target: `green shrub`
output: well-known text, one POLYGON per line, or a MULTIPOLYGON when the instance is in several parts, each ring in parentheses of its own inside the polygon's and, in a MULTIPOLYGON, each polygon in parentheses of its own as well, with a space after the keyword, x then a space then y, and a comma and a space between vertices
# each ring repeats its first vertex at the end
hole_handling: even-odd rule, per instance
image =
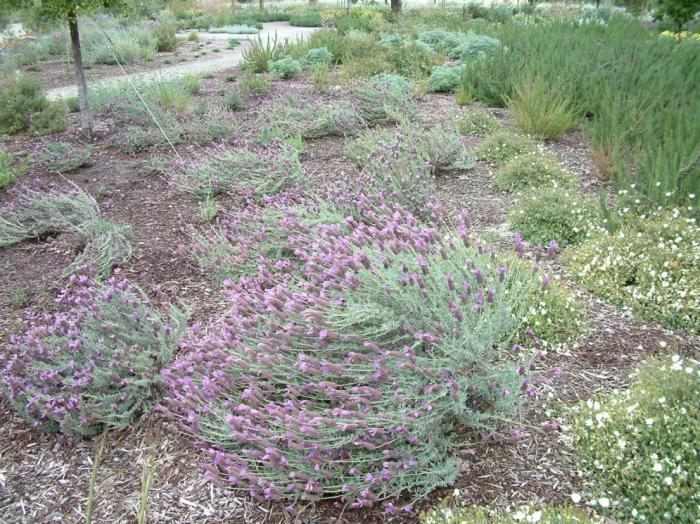
POLYGON ((289 20, 290 25, 294 26, 307 27, 317 27, 321 26, 321 20, 320 13, 316 12, 312 12, 308 13, 302 13, 291 16, 289 20))
POLYGON ((195 95, 199 93, 201 86, 200 79, 196 75, 192 74, 188 74, 183 77, 179 80, 182 82, 183 90, 191 95, 195 95))
POLYGON ((219 212, 216 200, 211 194, 207 194, 205 198, 199 202, 198 210, 199 220, 202 222, 211 222, 218 216, 219 212))
POLYGON ((267 70, 275 77, 281 79, 286 79, 293 78, 301 74, 302 70, 302 67, 300 62, 288 56, 268 62, 267 70))
POLYGON ((678 211, 666 211, 641 219, 629 216, 623 219, 620 229, 613 233, 601 231, 579 246, 565 254, 564 261, 574 278, 582 287, 596 296, 627 308, 644 320, 654 321, 672 329, 683 329, 700 334, 700 229, 695 219, 686 216, 678 211))
POLYGON ((228 92, 224 97, 222 104, 224 108, 230 111, 236 111, 242 108, 242 100, 239 94, 235 92, 228 92))
POLYGON ((241 41, 240 39, 236 38, 229 38, 227 42, 227 48, 230 49, 234 49, 240 45, 241 41))
POLYGON ((228 74, 224 77, 224 81, 229 82, 234 82, 236 79, 236 75, 234 74, 228 74))
POLYGON ((92 154, 91 148, 83 146, 75 148, 72 144, 65 142, 48 143, 46 149, 41 158, 44 166, 49 170, 58 173, 66 173, 77 169, 86 164, 89 160, 92 154))
POLYGON ((496 38, 472 33, 465 36, 457 46, 449 50, 447 54, 450 58, 465 61, 489 57, 496 53, 502 46, 501 42, 496 38))
POLYGON ((0 188, 6 187, 14 183, 17 175, 22 174, 26 169, 29 159, 27 158, 18 163, 15 162, 13 156, 4 149, 0 147, 0 188))
POLYGON ((455 67, 447 66, 438 66, 433 68, 428 79, 428 83, 427 87, 429 92, 454 92, 460 83, 460 79, 464 69, 460 66, 455 67))
POLYGON ((577 113, 569 101, 561 96, 558 89, 546 85, 541 82, 528 82, 517 88, 513 97, 508 100, 508 107, 515 119, 515 125, 526 134, 543 137, 547 139, 557 139, 576 125, 577 113))
POLYGON ((383 54, 387 62, 391 65, 391 69, 397 73, 412 79, 421 79, 426 77, 430 74, 434 67, 442 61, 440 56, 434 53, 429 46, 425 45, 423 42, 410 40, 405 42, 401 45, 386 48, 383 54))
POLYGON ((312 84, 315 90, 322 92, 327 92, 330 86, 329 64, 321 62, 313 65, 311 73, 312 73, 312 84))
POLYGON ((532 504, 518 506, 513 511, 493 509, 479 506, 459 507, 438 507, 427 510, 420 515, 420 524, 516 524, 520 522, 546 524, 600 524, 598 520, 591 519, 585 511, 572 506, 546 505, 538 505, 532 504))
POLYGON ((419 35, 418 40, 427 44, 436 52, 443 54, 447 54, 460 45, 466 35, 459 33, 454 33, 441 29, 435 29, 433 30, 425 31, 419 35))
POLYGON ((242 68, 252 73, 263 73, 268 71, 268 64, 277 60, 288 54, 288 45, 285 43, 278 43, 276 36, 272 38, 269 35, 264 43, 260 37, 251 41, 249 46, 242 52, 242 68))
POLYGON ((34 114, 31 118, 30 131, 35 134, 40 135, 46 135, 59 133, 65 130, 67 125, 66 120, 68 111, 65 103, 58 101, 56 102, 51 102, 42 110, 34 114))
POLYGON ((175 24, 169 23, 158 23, 153 30, 153 36, 155 39, 155 46, 157 51, 162 52, 174 52, 179 42, 176 34, 177 32, 177 28, 175 24))
POLYGON ((536 147, 533 141, 529 138, 511 133, 507 131, 499 131, 488 136, 482 144, 474 151, 477 158, 484 161, 497 166, 503 165, 515 157, 526 154, 536 152, 536 147))
POLYGON ((28 330, 24 335, 15 337, 10 349, 0 355, 0 390, 11 406, 31 422, 34 427, 47 431, 56 431, 76 437, 93 435, 108 429, 124 429, 157 404, 159 386, 162 381, 160 371, 170 360, 178 344, 179 337, 186 326, 186 315, 175 307, 164 313, 154 308, 145 293, 122 278, 115 278, 103 284, 83 275, 75 275, 57 299, 57 312, 32 315, 28 322, 28 330))
POLYGON ((520 199, 509 215, 509 222, 511 230, 520 232, 526 240, 534 244, 547 244, 552 240, 557 241, 561 247, 582 242, 594 232, 601 228, 602 220, 599 214, 597 205, 592 201, 558 188, 547 188, 531 191, 520 199))
POLYGON ((12 75, 0 88, 0 134, 14 134, 28 129, 33 115, 47 108, 49 104, 41 87, 38 79, 24 75, 12 75))
POLYGON ((417 113, 417 107, 412 95, 414 85, 403 76, 383 73, 376 75, 362 84, 357 91, 360 112, 367 121, 377 124, 386 124, 414 118, 417 113))
POLYGON ((199 39, 199 34, 196 32, 198 31, 190 31, 187 36, 187 40, 191 42, 200 40, 199 39))
POLYGON ((332 54, 332 63, 338 64, 344 61, 347 52, 351 52, 352 48, 348 49, 354 42, 348 39, 337 31, 330 29, 321 29, 316 31, 308 37, 306 42, 309 49, 320 48, 324 47, 332 54))
POLYGON ((80 105, 79 98, 76 96, 72 96, 65 99, 65 103, 69 113, 76 113, 80 112, 80 105))
POLYGON ((551 154, 537 152, 518 156, 513 159, 495 173, 495 183, 501 189, 509 191, 519 191, 530 188, 549 187, 561 188, 573 190, 578 186, 577 181, 571 173, 563 169, 555 158, 551 154))
POLYGON ((460 133, 481 136, 489 135, 501 129, 501 125, 495 117, 486 111, 480 110, 475 111, 471 111, 463 116, 457 121, 457 128, 460 133))
POLYGON ((270 91, 270 81, 263 75, 246 75, 242 82, 242 87, 254 96, 262 96, 267 95, 270 91))
POLYGON ((587 486, 585 497, 599 511, 615 522, 654 522, 687 523, 696 521, 700 502, 700 458, 697 448, 700 437, 700 366, 695 359, 673 355, 650 360, 641 366, 629 389, 588 400, 572 410, 570 422, 575 463, 575 467, 584 473, 587 486))
POLYGON ((304 58, 305 63, 312 65, 320 63, 330 64, 333 59, 332 55, 326 47, 317 48, 309 49, 304 58))
POLYGON ((352 104, 348 102, 327 103, 314 106, 310 105, 300 106, 298 100, 288 98, 287 105, 269 108, 262 115, 268 129, 279 129, 285 136, 298 135, 304 138, 318 138, 329 135, 344 136, 351 134, 364 125, 364 122, 352 104))

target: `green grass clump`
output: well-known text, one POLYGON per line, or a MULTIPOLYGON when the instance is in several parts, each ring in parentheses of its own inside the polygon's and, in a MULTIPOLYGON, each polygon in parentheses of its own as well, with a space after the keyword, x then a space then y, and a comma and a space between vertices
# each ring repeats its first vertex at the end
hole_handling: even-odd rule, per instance
POLYGON ((565 254, 564 261, 572 276, 582 287, 596 296, 629 309, 643 320, 654 321, 673 329, 681 329, 700 334, 700 229, 695 218, 676 210, 672 210, 653 214, 642 220, 629 215, 623 219, 619 230, 612 233, 600 232, 585 242, 565 254))
POLYGON ((530 153, 536 152, 536 147, 533 141, 529 138, 521 135, 517 135, 504 130, 493 133, 480 145, 475 149, 475 154, 478 159, 489 163, 496 166, 501 166, 518 156, 530 153))
POLYGON ((242 67, 251 73, 264 73, 268 71, 269 63, 280 59, 287 55, 289 47, 287 43, 278 43, 276 36, 271 38, 269 35, 264 43, 261 37, 252 40, 247 48, 243 51, 242 56, 243 60, 242 67))
POLYGON ((267 70, 276 78, 281 79, 287 79, 296 77, 300 75, 302 71, 301 63, 297 60, 288 56, 276 60, 272 60, 268 62, 267 70))
POLYGON ((460 79, 464 69, 460 66, 438 66, 433 68, 428 79, 427 87, 429 92, 454 92, 460 84, 460 79))
POLYGON ((83 166, 88 162, 92 154, 91 148, 83 146, 75 148, 72 144, 65 142, 48 143, 46 149, 41 158, 43 165, 49 170, 58 173, 67 173, 83 166))
POLYGON ((541 82, 528 82, 517 88, 513 97, 508 100, 508 107, 515 119, 515 124, 520 130, 529 135, 538 136, 548 139, 557 139, 576 125, 578 115, 570 102, 559 93, 556 87, 548 86, 541 82))
POLYGON ((322 93, 329 90, 331 81, 329 68, 329 64, 321 62, 313 65, 311 71, 312 84, 315 90, 322 93))
POLYGON ((239 94, 235 92, 230 92, 225 95, 223 99, 222 104, 225 109, 229 111, 236 111, 242 108, 243 103, 241 98, 239 94))
POLYGON ((240 39, 236 38, 229 38, 227 42, 227 48, 230 49, 234 49, 240 45, 241 41, 240 39))
POLYGON ((432 508, 425 511, 420 515, 420 524, 517 524, 521 522, 537 522, 541 524, 589 524, 600 523, 600 519, 592 519, 585 511, 572 506, 564 505, 541 505, 530 504, 520 506, 510 511, 502 509, 492 509, 480 506, 461 507, 457 506, 444 506, 432 508))
POLYGON ((262 96, 267 95, 270 91, 270 82, 264 75, 246 75, 242 82, 242 87, 251 94, 257 96, 262 96))
POLYGON ((575 467, 584 473, 587 491, 583 496, 603 514, 615 522, 660 522, 687 523, 696 521, 700 504, 700 455, 696 446, 700 439, 700 365, 696 359, 676 355, 651 359, 641 366, 629 389, 588 400, 573 409, 570 422, 575 463, 575 467))
POLYGON ((467 135, 485 136, 493 133, 501 129, 501 125, 495 117, 489 113, 483 110, 477 110, 466 114, 457 121, 457 128, 460 133, 467 135))
POLYGON ((574 189, 577 185, 577 181, 571 173, 563 169, 558 162, 551 154, 537 152, 518 156, 513 159, 495 173, 495 182, 498 187, 507 191, 519 191, 531 188, 546 187, 555 187, 569 189, 574 189))
POLYGON ((302 13, 293 15, 289 18, 289 22, 291 26, 308 27, 321 27, 321 17, 319 12, 310 12, 308 13, 302 13))
POLYGON ((49 105, 38 79, 25 75, 12 75, 0 87, 0 134, 14 134, 26 130, 30 127, 32 116, 46 109, 49 105))
POLYGON ((26 158, 22 161, 16 162, 12 155, 3 148, 0 147, 0 188, 8 186, 12 184, 16 181, 16 177, 25 171, 28 163, 28 158, 26 158))
POLYGON ((549 244, 550 240, 555 240, 563 247, 582 242, 602 226, 602 220, 595 202, 559 188, 545 188, 531 191, 523 196, 517 203, 509 215, 509 222, 511 230, 519 232, 523 235, 524 239, 533 244, 549 244))

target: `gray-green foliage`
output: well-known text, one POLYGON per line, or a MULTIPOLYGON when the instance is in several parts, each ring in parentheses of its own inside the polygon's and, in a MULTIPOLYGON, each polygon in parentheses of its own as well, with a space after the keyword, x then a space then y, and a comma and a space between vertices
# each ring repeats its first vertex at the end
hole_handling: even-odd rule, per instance
POLYGON ((66 173, 77 169, 86 164, 89 160, 92 154, 92 149, 83 145, 76 147, 69 143, 65 142, 55 142, 47 144, 46 149, 41 157, 42 162, 48 170, 58 173, 66 173))
POLYGON ((364 125, 364 121, 350 102, 321 103, 317 105, 306 104, 302 105, 298 99, 289 97, 284 105, 272 107, 263 112, 262 117, 265 127, 280 130, 285 136, 294 135, 299 135, 304 138, 318 138, 329 135, 345 136, 351 134, 364 125))
POLYGON ((310 65, 322 63, 330 64, 333 58, 333 57, 328 48, 324 47, 321 47, 308 50, 304 58, 305 63, 310 65))
POLYGON ((576 180, 571 173, 563 169, 551 154, 536 152, 516 157, 498 170, 495 176, 496 185, 503 190, 516 191, 536 187, 556 187, 568 189, 576 188, 576 180))
POLYGON ((388 124, 415 117, 417 113, 417 106, 412 96, 413 84, 403 76, 384 73, 380 73, 364 83, 357 89, 357 96, 362 116, 368 121, 377 124, 388 124))
POLYGON ((530 138, 503 130, 492 134, 481 144, 476 148, 475 152, 476 158, 497 166, 501 166, 517 156, 535 152, 536 148, 535 144, 530 138))
POLYGON ((268 62, 268 71, 275 77, 281 79, 293 78, 301 74, 302 70, 301 62, 289 56, 284 57, 276 60, 272 60, 268 62))
POLYGON ((495 117, 489 113, 483 110, 477 110, 466 114, 457 121, 457 129, 463 134, 470 134, 480 136, 485 136, 493 133, 501 128, 501 125, 495 117))
POLYGON ((28 157, 19 162, 16 162, 12 155, 0 146, 0 188, 8 186, 14 183, 17 175, 22 174, 26 169, 28 162, 28 157))
POLYGON ((457 88, 464 70, 462 66, 438 66, 433 68, 428 78, 427 87, 429 92, 454 92, 457 88))
POLYGON ((484 35, 474 34, 472 33, 465 36, 457 46, 448 51, 448 56, 453 59, 457 59, 461 61, 466 61, 476 59, 485 58, 492 55, 500 49, 502 45, 498 39, 484 35))
POLYGON ((13 134, 30 128, 32 116, 46 109, 49 104, 38 80, 27 75, 13 75, 4 81, 0 89, 0 134, 13 134))

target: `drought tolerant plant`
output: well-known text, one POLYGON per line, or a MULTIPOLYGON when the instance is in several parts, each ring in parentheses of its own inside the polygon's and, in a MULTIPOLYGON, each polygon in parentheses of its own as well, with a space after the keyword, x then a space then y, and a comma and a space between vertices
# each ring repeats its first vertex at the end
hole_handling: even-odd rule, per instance
POLYGON ((570 424, 575 463, 587 482, 584 498, 605 516, 620 522, 650 522, 659 521, 681 523, 695 521, 700 500, 700 460, 696 445, 700 438, 700 363, 691 357, 674 356, 654 358, 641 365, 629 389, 588 400, 572 410, 570 424))
POLYGON ((233 91, 226 94, 223 99, 222 104, 225 109, 229 111, 236 111, 242 108, 242 100, 239 94, 233 91))
POLYGON ((10 75, 0 87, 0 134, 14 134, 26 130, 30 127, 32 116, 46 109, 49 104, 37 79, 26 75, 10 75))
POLYGON ((318 138, 330 135, 345 136, 351 134, 364 125, 364 121, 355 108, 350 102, 327 103, 315 105, 310 104, 300 107, 299 101, 293 97, 288 97, 284 105, 269 108, 263 112, 262 118, 267 128, 279 130, 284 136, 298 135, 304 138, 318 138))
POLYGON ((500 40, 489 36, 472 33, 464 36, 458 45, 447 51, 447 53, 450 58, 459 60, 463 62, 488 57, 494 54, 502 47, 500 40))
POLYGON ((496 166, 501 166, 518 156, 526 154, 533 153, 537 151, 535 144, 530 138, 503 130, 494 133, 487 137, 486 140, 475 149, 476 158, 496 166))
POLYGON ((517 524, 521 522, 545 524, 601 524, 600 520, 596 518, 591 518, 586 511, 569 505, 553 505, 549 504, 541 505, 532 503, 525 505, 521 505, 511 509, 496 509, 479 506, 441 506, 429 509, 423 512, 420 517, 420 524, 517 524))
POLYGON ((495 173, 495 182, 498 187, 507 191, 519 191, 531 188, 548 187, 562 188, 572 190, 578 186, 577 181, 571 173, 563 169, 554 156, 548 153, 536 152, 515 157, 495 173))
POLYGON ((268 62, 267 69, 275 78, 282 79, 286 79, 293 78, 300 75, 302 71, 302 67, 300 62, 289 56, 286 56, 282 58, 268 62))
POLYGON ((438 66, 433 68, 428 79, 427 87, 429 92, 454 92, 460 84, 460 79, 463 72, 463 66, 438 66))
POLYGON ((201 160, 192 165, 184 165, 175 171, 174 178, 175 184, 187 191, 204 196, 227 192, 239 198, 261 198, 267 195, 275 194, 304 183, 304 173, 296 150, 283 141, 275 140, 268 145, 261 147, 245 146, 210 152, 201 160))
POLYGON ((0 356, 1 391, 12 407, 39 429, 59 432, 76 437, 90 436, 106 429, 124 429, 157 402, 161 368, 168 364, 177 346, 180 333, 185 326, 186 315, 175 307, 164 313, 153 307, 144 293, 121 276, 114 277, 102 284, 84 275, 72 275, 67 286, 57 297, 58 311, 50 314, 34 314, 29 317, 29 327, 24 335, 11 337, 11 344, 0 356))
POLYGON ((462 116, 457 122, 457 128, 460 133, 468 135, 485 136, 492 134, 501 129, 501 125, 496 118, 485 110, 471 111, 462 116))
POLYGON ((511 230, 520 232, 528 242, 546 244, 553 240, 557 241, 562 247, 583 242, 587 238, 594 232, 602 229, 603 225, 598 206, 591 200, 560 188, 544 188, 532 190, 519 199, 509 215, 509 223, 511 230))
POLYGON ((508 107, 515 119, 515 125, 526 134, 543 137, 547 139, 557 139, 576 125, 578 115, 570 101, 562 96, 556 86, 549 86, 540 81, 525 83, 516 89, 513 97, 508 100, 508 107))
POLYGON ((251 40, 250 45, 242 52, 242 68, 252 73, 264 73, 268 71, 268 64, 283 57, 287 54, 287 47, 286 43, 278 44, 276 36, 272 39, 269 35, 264 43, 261 37, 251 40))
POLYGON ((66 118, 68 111, 66 104, 62 102, 50 102, 46 107, 32 116, 29 130, 34 134, 39 135, 46 135, 59 133, 65 130, 66 126, 66 118))
POLYGON ((155 26, 152 31, 155 42, 156 50, 159 52, 171 52, 175 51, 179 42, 176 34, 177 32, 177 28, 175 24, 166 21, 162 21, 155 26))
MULTIPOLYGON (((277 281, 270 271, 261 271, 254 281, 229 282, 230 310, 204 334, 194 330, 182 343, 183 355, 163 374, 170 390, 163 402, 163 414, 170 428, 193 436, 209 458, 207 477, 260 500, 316 501, 330 498, 354 508, 370 507, 406 492, 415 500, 454 480, 459 468, 449 455, 457 434, 456 425, 493 431, 516 413, 521 391, 533 393, 532 379, 518 375, 530 365, 521 352, 510 350, 510 339, 522 309, 517 296, 504 292, 514 279, 539 286, 530 269, 523 274, 498 266, 485 246, 480 249, 470 242, 464 221, 454 241, 443 241, 434 228, 422 228, 413 216, 395 206, 391 214, 379 216, 371 208, 366 211, 385 226, 377 227, 349 217, 345 227, 326 226, 321 236, 305 234, 289 237, 295 252, 305 262, 300 276, 277 281)), ((397 511, 388 501, 385 510, 397 511)))
POLYGON ((415 80, 419 80, 428 76, 434 67, 442 62, 441 56, 433 52, 429 46, 420 41, 409 40, 397 45, 385 47, 383 54, 391 69, 397 73, 415 80))
POLYGON ((328 91, 330 85, 329 64, 321 62, 313 65, 311 70, 312 84, 315 90, 322 93, 328 91))
POLYGON ((234 49, 240 45, 241 41, 240 39, 236 38, 229 38, 227 42, 227 48, 230 49, 234 49))
POLYGON ((308 27, 321 27, 321 17, 319 12, 309 12, 307 13, 301 13, 293 15, 289 18, 289 24, 293 26, 308 27))
POLYGON ((16 163, 12 155, 3 148, 0 148, 0 188, 8 186, 14 183, 17 175, 21 174, 25 171, 29 161, 28 157, 20 162, 16 163))
POLYGON ((41 157, 43 165, 49 170, 58 173, 66 173, 77 169, 85 165, 89 160, 92 155, 92 148, 83 146, 77 148, 67 142, 55 142, 46 144, 46 149, 41 157))
POLYGON ((79 234, 83 242, 82 250, 68 268, 64 271, 63 277, 78 272, 90 272, 96 279, 103 279, 109 276, 113 268, 128 261, 132 255, 132 247, 129 241, 131 230, 129 226, 102 219, 97 218, 75 226, 75 231, 79 234))
POLYGON ((329 51, 326 47, 321 47, 317 48, 313 48, 308 50, 304 58, 304 62, 312 66, 321 63, 330 64, 333 58, 332 54, 329 51))
POLYGON ((263 75, 246 75, 242 82, 242 87, 254 96, 263 96, 268 94, 270 90, 270 81, 263 75))
POLYGON ((450 32, 443 29, 435 29, 433 30, 425 31, 418 36, 418 40, 428 45, 436 52, 443 54, 448 54, 462 43, 466 35, 463 34, 450 32))
POLYGON ((414 85, 404 77, 399 75, 382 73, 361 84, 357 91, 358 105, 363 118, 372 123, 382 125, 412 119, 417 115, 417 107, 412 95, 414 85))
POLYGON ((686 330, 693 333, 700 333, 700 238, 700 227, 692 216, 678 210, 655 212, 643 219, 623 215, 620 229, 611 233, 601 231, 580 245, 566 253, 564 261, 574 279, 586 290, 603 299, 625 307, 644 320, 657 322, 669 328, 686 330))

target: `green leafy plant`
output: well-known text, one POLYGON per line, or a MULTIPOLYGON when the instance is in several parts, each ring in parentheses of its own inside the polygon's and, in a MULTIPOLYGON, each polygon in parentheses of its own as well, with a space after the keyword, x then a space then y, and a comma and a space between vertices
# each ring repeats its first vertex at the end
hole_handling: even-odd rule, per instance
POLYGON ((460 79, 464 69, 460 66, 438 66, 433 68, 428 79, 428 92, 454 92, 460 84, 460 79))
POLYGON ((330 64, 333 59, 333 57, 329 50, 325 47, 315 48, 309 49, 304 58, 304 62, 313 66, 313 65, 321 63, 330 64))
POLYGON ((58 173, 66 173, 78 169, 87 163, 92 155, 92 148, 83 146, 76 147, 67 142, 55 142, 46 144, 46 149, 41 157, 43 165, 49 170, 58 173))
POLYGON ((700 438, 700 364, 694 358, 675 355, 651 359, 641 365, 629 389, 591 399, 573 409, 570 418, 571 438, 576 468, 583 472, 588 487, 583 496, 605 516, 620 522, 652 522, 660 519, 667 522, 691 522, 697 517, 697 508, 700 503, 700 461, 695 444, 700 438))
POLYGON ((14 134, 26 130, 30 127, 32 116, 46 109, 49 104, 38 80, 26 75, 12 75, 0 88, 0 134, 14 134))
POLYGON ((157 52, 171 52, 175 51, 179 42, 176 34, 177 32, 177 28, 175 24, 166 22, 160 22, 153 28, 153 35, 155 39, 155 44, 157 52))
POLYGON ((486 111, 482 110, 471 111, 462 116, 457 122, 457 128, 460 133, 468 135, 485 136, 489 135, 501 129, 501 125, 495 117, 486 111))
POLYGON ((522 131, 530 135, 541 136, 548 139, 557 139, 576 125, 577 113, 570 102, 559 94, 555 87, 549 86, 540 81, 526 83, 516 89, 513 97, 508 100, 508 107, 515 119, 515 124, 522 131))
POLYGON ((417 107, 412 95, 414 85, 403 76, 383 73, 375 76, 366 82, 362 83, 357 90, 357 95, 360 111, 363 117, 368 121, 375 124, 386 124, 414 118, 417 113, 417 107))
POLYGON ((241 41, 240 39, 236 38, 229 38, 227 42, 227 48, 230 49, 234 49, 240 45, 241 41))
POLYGON ((502 45, 499 39, 488 36, 473 33, 464 36, 458 45, 447 51, 448 56, 453 59, 457 59, 461 61, 466 61, 484 58, 488 57, 496 53, 502 45))
POLYGON ((223 99, 222 104, 224 108, 230 111, 236 111, 242 108, 243 103, 241 98, 239 94, 233 91, 226 94, 223 99))
POLYGON ((263 121, 268 129, 278 129, 284 136, 297 135, 307 139, 312 138, 318 138, 329 135, 344 136, 354 133, 365 124, 352 103, 347 102, 329 103, 314 105, 306 105, 301 108, 294 98, 288 98, 282 106, 272 107, 264 112, 262 116, 263 121))
POLYGON ((242 87, 254 96, 263 96, 269 93, 270 89, 270 81, 263 75, 246 75, 242 81, 242 87))
POLYGON ((51 102, 42 110, 34 114, 31 118, 30 131, 37 135, 46 135, 59 133, 65 130, 67 125, 66 120, 67 112, 67 108, 64 102, 51 102))
POLYGON ((16 177, 24 172, 27 167, 29 159, 27 158, 19 162, 15 162, 13 156, 3 148, 0 147, 0 188, 1 188, 11 185, 16 181, 16 177))
POLYGON ((297 60, 288 56, 268 62, 267 69, 274 77, 281 79, 286 79, 293 78, 300 75, 302 71, 301 63, 297 60))
POLYGON ((536 147, 533 141, 527 137, 511 133, 507 131, 497 131, 486 138, 486 140, 475 149, 475 154, 477 158, 496 166, 501 166, 518 156, 530 153, 536 152, 536 147))
POLYGON ((307 13, 303 13, 292 15, 289 20, 290 25, 294 26, 309 27, 317 27, 321 26, 321 17, 319 12, 309 12, 307 13))
POLYGON ((520 232, 526 240, 532 243, 548 244, 551 240, 555 240, 563 247, 573 244, 581 243, 592 234, 602 228, 599 210, 594 201, 576 195, 559 188, 545 188, 532 191, 521 197, 509 215, 510 228, 514 231, 520 232))
POLYGON ((578 186, 577 181, 571 173, 563 169, 552 155, 546 153, 536 152, 516 157, 496 172, 495 177, 495 183, 499 188, 509 191, 519 191, 531 188, 546 187, 562 188, 572 190, 578 186))
POLYGON ((249 46, 242 52, 242 67, 252 73, 263 73, 268 71, 268 64, 281 58, 287 54, 287 43, 278 43, 276 36, 272 38, 269 35, 264 43, 261 37, 252 40, 249 46))
POLYGON ((329 64, 321 62, 313 65, 311 70, 312 76, 312 84, 315 90, 319 92, 327 92, 330 86, 329 64))

